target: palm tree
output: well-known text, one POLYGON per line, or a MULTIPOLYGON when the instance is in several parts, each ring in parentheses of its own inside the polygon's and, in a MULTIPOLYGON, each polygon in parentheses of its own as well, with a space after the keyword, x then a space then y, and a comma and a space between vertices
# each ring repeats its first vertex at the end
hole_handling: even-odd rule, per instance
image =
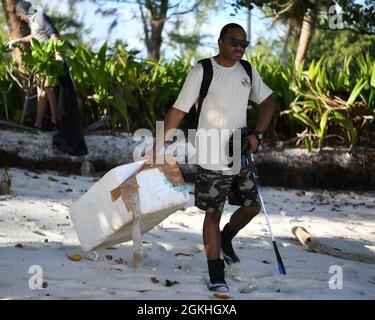
POLYGON ((302 62, 305 58, 308 51, 309 45, 316 27, 316 23, 318 14, 316 9, 319 8, 319 4, 320 0, 312 0, 312 2, 315 6, 315 8, 308 8, 305 13, 302 25, 300 34, 295 63, 296 70, 298 70, 302 62))
MULTIPOLYGON (((22 37, 27 35, 31 32, 26 24, 21 22, 14 13, 14 8, 17 1, 18 0, 0 0, 2 1, 2 5, 5 13, 6 22, 9 30, 10 38, 10 39, 14 39, 22 37)), ((20 63, 21 63, 21 52, 17 49, 15 49, 13 54, 15 59, 20 63)))

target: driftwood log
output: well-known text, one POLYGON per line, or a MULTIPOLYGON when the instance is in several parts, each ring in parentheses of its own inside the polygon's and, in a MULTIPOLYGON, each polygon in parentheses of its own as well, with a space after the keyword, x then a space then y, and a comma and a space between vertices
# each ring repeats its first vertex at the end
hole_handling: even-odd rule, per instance
POLYGON ((357 253, 350 253, 346 252, 338 251, 332 248, 327 245, 320 243, 318 239, 312 236, 304 227, 300 226, 294 226, 292 230, 293 235, 298 239, 303 246, 305 250, 309 251, 328 255, 348 260, 352 260, 371 264, 375 264, 375 255, 369 255, 357 253))
MULTIPOLYGON (((255 157, 261 185, 298 188, 327 188, 358 190, 375 190, 375 149, 357 148, 355 154, 351 154, 345 149, 336 149, 328 148, 321 150, 313 150, 309 153, 306 149, 290 148, 277 148, 264 145, 255 157)), ((133 162, 133 150, 140 143, 133 140, 133 135, 128 133, 100 134, 96 131, 84 135, 89 152, 87 156, 70 156, 60 152, 52 146, 52 133, 39 131, 35 133, 31 132, 25 132, 20 128, 14 128, 10 130, 0 129, 0 166, 15 167, 15 166, 41 170, 54 170, 80 174, 83 161, 89 161, 94 167, 96 172, 106 172, 118 165, 133 162)), ((195 178, 196 166, 191 163, 179 164, 183 176, 186 181, 193 182, 195 178)), ((187 157, 194 159, 194 152, 187 157)), ((9 127, 0 123, 0 127, 9 127)))
POLYGON ((24 131, 28 131, 34 133, 38 133, 38 130, 34 128, 20 124, 15 123, 10 121, 4 120, 0 120, 0 126, 3 127, 14 129, 16 129, 24 131))
POLYGON ((94 123, 88 126, 84 129, 84 133, 91 132, 101 129, 106 129, 110 128, 110 117, 104 117, 94 123))

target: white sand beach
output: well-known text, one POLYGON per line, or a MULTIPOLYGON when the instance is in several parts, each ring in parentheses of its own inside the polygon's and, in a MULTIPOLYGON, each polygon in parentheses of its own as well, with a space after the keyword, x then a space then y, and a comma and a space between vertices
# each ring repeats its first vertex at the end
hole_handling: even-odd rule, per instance
MULTIPOLYGON (((136 269, 131 265, 132 241, 104 250, 96 252, 79 261, 72 261, 68 257, 72 255, 83 255, 69 213, 69 207, 99 179, 79 176, 64 176, 55 172, 34 172, 30 170, 11 168, 9 172, 12 180, 11 194, 0 198, 0 299, 122 299, 203 300, 216 299, 206 286, 208 275, 201 235, 204 213, 194 206, 193 185, 189 185, 191 199, 184 209, 177 211, 143 236, 144 259, 142 268, 136 269), (33 289, 29 287, 29 280, 32 275, 29 271, 31 266, 40 266, 43 272, 44 289, 33 289)), ((337 192, 321 190, 301 190, 265 187, 263 194, 271 222, 287 272, 285 276, 279 274, 266 222, 262 212, 234 238, 234 246, 241 260, 240 267, 228 271, 227 281, 230 288, 227 296, 234 300, 268 299, 375 299, 375 269, 373 265, 306 251, 290 231, 293 226, 303 226, 323 243, 342 251, 375 255, 375 192, 337 192), (336 274, 331 270, 342 270, 342 288, 330 288, 329 279, 336 274)), ((225 224, 236 207, 226 205, 221 224, 225 224)))

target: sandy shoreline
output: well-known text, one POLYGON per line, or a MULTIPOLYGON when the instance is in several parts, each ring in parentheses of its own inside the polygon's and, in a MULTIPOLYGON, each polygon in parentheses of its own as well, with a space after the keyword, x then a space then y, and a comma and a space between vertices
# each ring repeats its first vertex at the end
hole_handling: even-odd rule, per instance
MULTIPOLYGON (((201 236, 203 213, 193 206, 193 195, 185 210, 178 211, 144 235, 144 266, 136 271, 131 265, 132 242, 117 246, 113 249, 97 252, 96 256, 76 262, 69 260, 68 256, 82 253, 69 214, 69 206, 91 186, 96 179, 78 176, 61 176, 55 172, 36 173, 31 171, 12 168, 10 172, 12 179, 12 195, 0 197, 0 299, 160 299, 164 300, 215 299, 206 288, 207 271, 201 236), (40 266, 43 271, 43 279, 46 288, 33 290, 28 287, 31 275, 27 272, 31 266, 40 266)), ((263 188, 264 196, 274 232, 278 241, 287 272, 286 276, 279 275, 276 267, 272 246, 263 214, 258 215, 235 239, 234 244, 241 259, 241 268, 228 277, 229 297, 233 299, 375 299, 375 265, 341 259, 321 254, 306 252, 292 235, 291 228, 296 225, 302 225, 324 242, 341 250, 375 255, 375 192, 358 193, 350 192, 329 192, 322 190, 301 190, 278 188, 263 188), (333 275, 329 270, 331 266, 341 266, 343 274, 343 289, 330 290, 328 282, 333 275)), ((225 224, 236 207, 226 205, 221 224, 225 224)))

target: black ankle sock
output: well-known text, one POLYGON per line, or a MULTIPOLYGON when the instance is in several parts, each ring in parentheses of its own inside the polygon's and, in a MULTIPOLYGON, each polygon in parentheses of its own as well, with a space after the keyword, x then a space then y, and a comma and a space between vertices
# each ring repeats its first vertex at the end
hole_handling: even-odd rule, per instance
POLYGON ((224 258, 226 263, 229 264, 229 265, 240 261, 238 256, 237 255, 234 251, 232 244, 232 240, 238 232, 234 232, 229 228, 229 224, 226 224, 221 234, 221 247, 223 255, 224 258))
POLYGON ((211 283, 226 283, 225 280, 225 273, 224 269, 225 269, 224 261, 221 259, 218 259, 214 260, 207 260, 208 266, 209 275, 211 283))
POLYGON ((221 233, 221 240, 223 245, 225 245, 229 243, 231 243, 232 239, 236 236, 237 232, 232 231, 229 227, 229 223, 227 223, 223 229, 221 233))

